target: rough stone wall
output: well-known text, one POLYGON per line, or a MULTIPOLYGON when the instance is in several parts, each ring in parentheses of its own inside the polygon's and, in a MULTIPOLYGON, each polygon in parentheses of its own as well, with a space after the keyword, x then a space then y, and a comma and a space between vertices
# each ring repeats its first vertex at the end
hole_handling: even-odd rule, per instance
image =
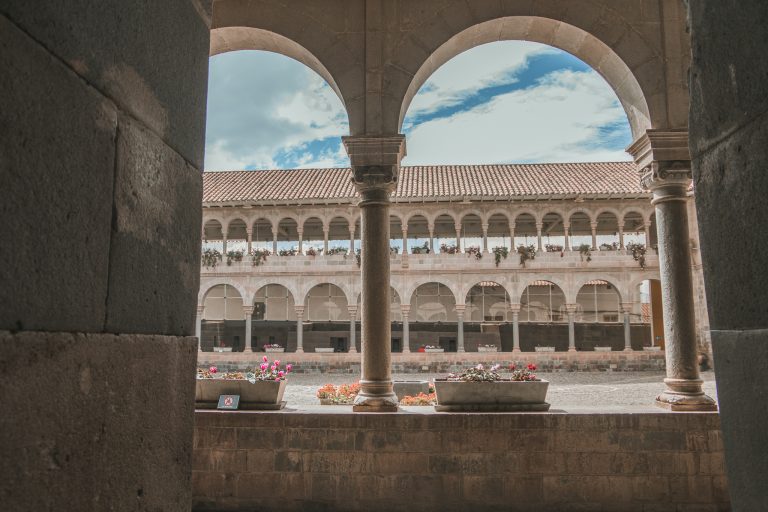
POLYGON ((768 78, 768 40, 765 36, 768 23, 768 4, 762 0, 727 2, 716 0, 688 1, 693 56, 691 70, 690 145, 692 156, 704 273, 727 464, 734 510, 766 510, 768 499, 768 458, 764 456, 768 445, 768 385, 765 378, 765 362, 768 358, 768 259, 764 234, 768 219, 765 203, 768 192, 768 96, 764 92, 768 78))
POLYGON ((229 413, 197 411, 193 470, 194 510, 239 511, 357 510, 378 511, 498 510, 511 511, 724 511, 729 509, 718 415, 713 413, 669 414, 510 414, 496 415, 442 414, 354 415, 347 413, 229 413))
POLYGON ((0 229, 0 399, 0 501, 6 510, 188 510, 193 388, 188 384, 195 362, 194 315, 199 276, 202 168, 209 36, 205 13, 198 1, 134 2, 75 0, 66 5, 12 0, 0 3, 0 214, 4 220, 0 229))

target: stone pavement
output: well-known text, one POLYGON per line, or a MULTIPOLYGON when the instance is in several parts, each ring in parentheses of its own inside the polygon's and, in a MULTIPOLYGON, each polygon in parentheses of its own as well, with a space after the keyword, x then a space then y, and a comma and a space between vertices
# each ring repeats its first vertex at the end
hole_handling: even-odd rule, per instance
MULTIPOLYGON (((563 407, 585 409, 595 408, 605 410, 632 407, 652 406, 655 398, 664 388, 663 380, 666 375, 662 372, 559 372, 557 373, 538 373, 540 377, 550 382, 547 398, 554 409, 563 407)), ((332 374, 296 374, 290 376, 284 397, 289 406, 303 406, 318 405, 318 400, 315 395, 317 388, 326 383, 337 384, 355 382, 360 376, 332 374)), ((702 372, 705 393, 717 401, 716 390, 713 371, 702 372)), ((429 380, 445 375, 426 374, 393 374, 393 380, 429 380)))

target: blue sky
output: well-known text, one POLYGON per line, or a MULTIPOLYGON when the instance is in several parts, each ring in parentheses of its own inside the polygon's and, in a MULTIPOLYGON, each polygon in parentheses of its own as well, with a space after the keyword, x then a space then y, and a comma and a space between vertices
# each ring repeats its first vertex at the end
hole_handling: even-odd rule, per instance
MULTIPOLYGON (((465 52, 440 67, 421 88, 409 107, 402 131, 408 138, 408 155, 404 160, 404 165, 629 160, 623 149, 632 141, 625 113, 607 83, 584 63, 565 52, 536 43, 511 41, 487 44, 465 52)), ((244 51, 215 55, 210 62, 207 135, 206 140, 206 170, 348 166, 348 161, 339 138, 348 133, 347 117, 342 104, 330 87, 314 72, 292 59, 267 52, 244 51)))

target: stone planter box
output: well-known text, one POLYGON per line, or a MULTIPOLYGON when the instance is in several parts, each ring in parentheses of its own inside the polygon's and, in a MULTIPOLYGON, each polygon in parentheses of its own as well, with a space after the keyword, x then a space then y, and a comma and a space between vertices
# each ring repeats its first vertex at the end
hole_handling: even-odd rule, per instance
POLYGON ((434 409, 440 412, 465 411, 548 411, 551 405, 545 402, 549 382, 544 380, 519 382, 515 381, 478 382, 445 381, 436 380, 435 386, 438 405, 434 409))
POLYGON ((657 346, 647 346, 643 347, 644 352, 645 351, 657 352, 661 351, 661 347, 657 346))
POLYGON ((594 349, 594 351, 599 352, 610 352, 613 350, 612 347, 600 346, 595 346, 594 349))
POLYGON ((246 380, 206 379, 196 379, 196 387, 195 406, 199 409, 216 409, 220 395, 240 395, 240 409, 259 410, 273 410, 282 409, 285 405, 282 399, 288 380, 274 381, 259 381, 252 383, 246 380))
POLYGON ((555 352, 555 347, 539 346, 538 346, 534 348, 536 352, 555 352))
POLYGON ((432 349, 425 349, 425 353, 443 353, 445 349, 441 348, 434 348, 432 349))
POLYGON ((394 391, 398 398, 398 400, 402 400, 406 396, 416 396, 420 393, 428 394, 429 389, 429 385, 427 381, 413 380, 415 381, 396 381, 393 383, 394 391))
POLYGON ((265 346, 264 351, 267 353, 281 353, 285 352, 285 348, 284 347, 276 348, 266 348, 265 346))
POLYGON ((334 348, 330 347, 318 347, 314 349, 316 353, 334 353, 334 348))
POLYGON ((478 348, 478 352, 498 352, 498 348, 496 347, 489 347, 479 346, 478 348))
POLYGON ((232 352, 232 347, 214 347, 213 350, 215 352, 232 352))

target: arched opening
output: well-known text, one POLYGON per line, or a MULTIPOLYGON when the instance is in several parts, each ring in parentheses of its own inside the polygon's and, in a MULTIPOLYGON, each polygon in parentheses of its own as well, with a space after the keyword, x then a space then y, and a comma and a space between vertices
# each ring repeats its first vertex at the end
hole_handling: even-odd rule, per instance
POLYGON ((434 235, 433 250, 442 254, 457 254, 460 250, 460 239, 456 227, 456 221, 451 215, 445 214, 441 214, 434 220, 434 235))
POLYGON ((230 285, 220 284, 209 289, 205 295, 203 302, 204 307, 201 325, 201 346, 203 351, 241 352, 246 348, 245 333, 245 317, 243 299, 237 289, 230 285))
POLYGON ((211 219, 205 222, 203 230, 203 251, 208 250, 216 250, 223 254, 223 231, 222 224, 217 220, 211 219))
POLYGON ((462 253, 482 254, 483 250, 483 229, 481 217, 476 214, 466 214, 461 219, 461 237, 460 244, 462 253))
POLYGON ((244 220, 238 218, 230 221, 227 230, 227 252, 229 256, 236 252, 242 255, 247 252, 247 226, 244 220))
POLYGON ((599 251, 614 251, 619 249, 619 226, 617 216, 611 212, 603 212, 598 215, 596 220, 597 224, 596 228, 597 246, 599 251))
POLYGON ((251 338, 250 342, 253 351, 260 351, 264 349, 264 345, 279 345, 287 350, 295 350, 296 338, 295 332, 296 322, 295 300, 292 294, 285 286, 278 284, 268 284, 258 289, 254 297, 252 320, 251 338))
POLYGON ((258 218, 253 224, 252 229, 252 250, 266 251, 273 252, 273 235, 272 224, 270 220, 262 218, 258 218))
POLYGON ((466 299, 465 322, 472 322, 482 323, 495 322, 505 322, 509 320, 510 315, 509 310, 510 298, 505 288, 501 285, 492 281, 483 281, 473 286, 468 293, 466 299))
POLYGON ((503 214, 497 213, 490 216, 488 220, 488 243, 489 251, 493 251, 497 247, 511 249, 512 244, 510 238, 510 227, 509 218, 503 214))
POLYGON ((644 219, 641 213, 633 211, 624 214, 622 228, 623 234, 623 249, 629 244, 641 244, 647 248, 644 232, 644 219))
POLYGON ((591 323, 619 323, 622 318, 620 302, 621 298, 615 287, 609 282, 602 280, 591 280, 586 283, 579 289, 576 300, 578 307, 575 320, 578 322, 591 323))
POLYGON ((418 214, 410 217, 407 221, 408 237, 407 241, 409 250, 411 254, 427 254, 433 252, 432 241, 430 237, 429 224, 427 218, 422 215, 418 214))
POLYGON ((560 214, 553 212, 548 212, 542 218, 542 243, 546 252, 553 252, 557 253, 562 252, 565 248, 565 233, 563 219, 560 214))
POLYGON ((389 242, 391 254, 402 254, 403 250, 403 227, 402 222, 399 217, 390 214, 390 240, 389 242))
POLYGON ((315 286, 309 291, 305 300, 305 317, 308 321, 315 322, 330 322, 349 321, 348 303, 346 295, 343 290, 336 285, 329 283, 323 283, 315 286))
POLYGON ((284 218, 279 221, 277 229, 277 256, 294 256, 299 254, 298 239, 299 241, 298 224, 294 218, 284 218))
POLYGON ((559 286, 549 281, 543 280, 538 280, 530 284, 524 289, 520 300, 521 308, 519 316, 520 322, 532 322, 543 323, 562 322, 567 321, 567 316, 564 312, 566 301, 565 294, 559 286))
POLYGON ((582 247, 586 247, 590 250, 594 249, 592 242, 592 222, 590 216, 583 212, 576 212, 571 215, 569 220, 570 228, 569 234, 570 240, 570 246, 572 250, 577 251, 582 247))
POLYGON ((631 315, 631 322, 643 325, 646 329, 646 333, 641 342, 641 346, 646 347, 658 347, 654 350, 663 350, 665 346, 663 306, 662 305, 663 300, 661 284, 658 279, 646 279, 637 285, 635 291, 635 298, 631 315))
POLYGON ((324 250, 324 242, 325 238, 323 221, 317 217, 310 217, 304 221, 303 225, 301 253, 312 256, 323 254, 324 250))
POLYGON ((349 251, 350 232, 349 221, 343 217, 338 216, 331 219, 328 230, 328 249, 326 253, 328 255, 346 255, 349 251))
POLYGON ((517 248, 521 246, 527 247, 532 246, 537 247, 538 239, 538 234, 535 217, 531 214, 527 213, 523 213, 518 215, 515 219, 514 244, 514 248, 517 248))
POLYGON ((443 348, 445 352, 454 352, 458 351, 457 338, 457 328, 456 299, 452 291, 444 284, 437 282, 429 282, 420 285, 414 291, 411 297, 410 304, 411 308, 410 313, 411 328, 410 343, 412 350, 423 351, 427 346, 443 348))

